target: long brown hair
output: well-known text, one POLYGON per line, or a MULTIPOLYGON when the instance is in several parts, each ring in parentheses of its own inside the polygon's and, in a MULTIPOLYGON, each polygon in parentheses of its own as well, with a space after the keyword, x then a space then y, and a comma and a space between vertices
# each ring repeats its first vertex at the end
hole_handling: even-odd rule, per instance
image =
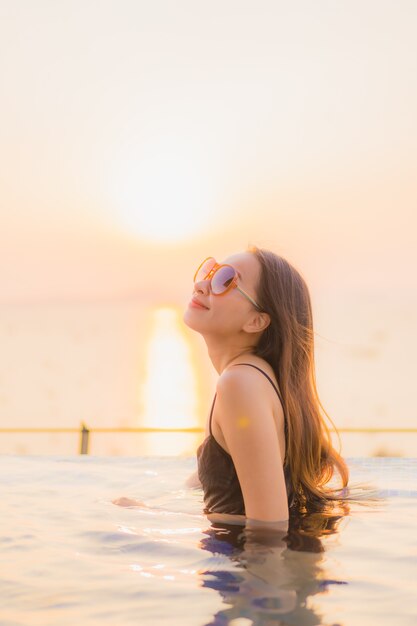
POLYGON ((269 314, 272 323, 263 331, 254 353, 266 360, 273 369, 283 396, 284 412, 287 418, 288 432, 285 470, 290 510, 309 512, 317 511, 335 501, 349 500, 346 496, 349 477, 349 468, 339 452, 333 446, 330 432, 323 415, 328 417, 338 436, 340 449, 340 436, 333 422, 321 403, 316 386, 314 355, 314 338, 312 308, 309 290, 300 272, 282 257, 268 250, 252 245, 247 249, 256 256, 262 268, 257 293, 257 300, 262 310, 269 314), (341 488, 333 489, 326 485, 333 478, 336 469, 341 479, 341 488))

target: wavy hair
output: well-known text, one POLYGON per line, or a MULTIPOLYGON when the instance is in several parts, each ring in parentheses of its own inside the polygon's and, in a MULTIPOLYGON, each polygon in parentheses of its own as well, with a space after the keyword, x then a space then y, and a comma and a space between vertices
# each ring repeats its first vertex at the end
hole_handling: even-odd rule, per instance
POLYGON ((261 271, 257 292, 257 300, 263 311, 269 314, 271 322, 263 332, 255 348, 255 354, 266 360, 273 369, 281 391, 288 425, 287 452, 284 470, 286 479, 290 512, 312 512, 321 510, 328 505, 348 500, 349 468, 339 452, 333 447, 330 431, 324 419, 325 414, 337 433, 340 448, 340 436, 333 422, 321 403, 316 386, 314 355, 314 338, 312 308, 309 290, 303 276, 287 260, 271 251, 252 245, 246 250, 254 254, 260 263, 261 271), (331 488, 327 485, 337 471, 341 480, 341 488, 331 488))

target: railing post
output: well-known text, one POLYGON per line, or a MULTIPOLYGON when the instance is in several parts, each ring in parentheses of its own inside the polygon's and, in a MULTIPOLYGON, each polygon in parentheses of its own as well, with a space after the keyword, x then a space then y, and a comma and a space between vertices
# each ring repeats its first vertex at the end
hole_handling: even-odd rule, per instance
POLYGON ((81 437, 80 438, 80 454, 88 454, 89 440, 89 434, 90 432, 84 423, 82 423, 82 428, 80 432, 81 437))

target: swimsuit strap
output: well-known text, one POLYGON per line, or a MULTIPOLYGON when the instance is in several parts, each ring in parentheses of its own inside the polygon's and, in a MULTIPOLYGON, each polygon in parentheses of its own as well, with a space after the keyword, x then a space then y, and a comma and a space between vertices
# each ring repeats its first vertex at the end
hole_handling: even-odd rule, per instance
MULTIPOLYGON (((248 363, 236 363, 235 365, 247 365, 255 368, 261 372, 271 383, 277 393, 284 408, 284 405, 282 397, 278 389, 270 377, 262 369, 255 365, 248 363)), ((215 393, 212 404, 209 421, 209 432, 212 437, 211 424, 213 411, 217 393, 215 393)), ((285 430, 287 430, 287 422, 285 414, 284 415, 285 430)))
POLYGON ((271 383, 278 395, 283 406, 284 406, 283 400, 279 390, 278 389, 268 374, 262 370, 262 369, 255 365, 248 363, 237 363, 233 365, 248 365, 255 368, 261 372, 271 383))
POLYGON ((212 417, 214 406, 217 394, 218 393, 215 393, 212 404, 209 421, 209 429, 210 435, 214 438, 213 434, 212 433, 211 427, 212 417))

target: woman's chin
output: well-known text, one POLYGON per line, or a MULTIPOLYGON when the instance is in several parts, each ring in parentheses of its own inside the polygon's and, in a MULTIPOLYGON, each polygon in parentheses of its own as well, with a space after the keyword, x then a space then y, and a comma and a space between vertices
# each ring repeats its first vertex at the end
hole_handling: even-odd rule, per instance
POLYGON ((192 315, 190 315, 190 311, 188 307, 184 312, 183 315, 183 322, 188 326, 191 328, 193 328, 192 319, 192 315))
POLYGON ((183 322, 184 322, 186 326, 193 330, 199 331, 200 329, 201 324, 198 323, 198 318, 194 313, 194 312, 191 308, 187 308, 184 312, 183 317, 183 322))

